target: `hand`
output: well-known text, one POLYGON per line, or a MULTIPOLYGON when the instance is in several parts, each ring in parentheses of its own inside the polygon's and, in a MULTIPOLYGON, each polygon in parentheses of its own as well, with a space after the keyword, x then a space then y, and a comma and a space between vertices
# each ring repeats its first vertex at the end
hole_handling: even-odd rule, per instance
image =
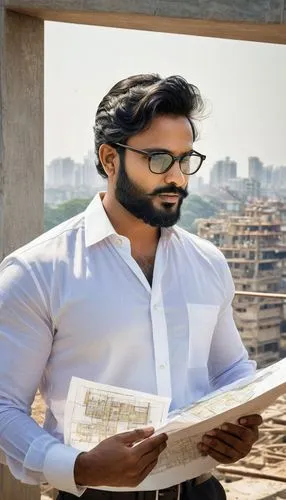
POLYGON ((74 476, 76 484, 84 486, 93 486, 136 487, 152 471, 158 460, 159 455, 166 447, 167 435, 163 434, 153 437, 154 428, 150 428, 138 429, 113 436, 104 440, 95 447, 91 451, 82 453, 76 459, 74 470, 74 476), (132 445, 139 442, 136 446, 132 445))
POLYGON ((202 442, 197 445, 203 456, 208 455, 221 463, 228 464, 233 463, 245 457, 250 451, 254 443, 258 440, 259 434, 258 428, 262 423, 262 417, 256 414, 243 417, 239 420, 239 425, 228 423, 222 425, 221 428, 217 428, 205 434, 202 439, 202 442))

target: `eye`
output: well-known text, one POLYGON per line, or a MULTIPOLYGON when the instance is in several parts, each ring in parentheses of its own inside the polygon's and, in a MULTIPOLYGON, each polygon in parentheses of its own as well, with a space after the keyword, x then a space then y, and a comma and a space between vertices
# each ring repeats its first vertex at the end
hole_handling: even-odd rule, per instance
POLYGON ((153 155, 152 155, 150 160, 150 164, 151 170, 155 173, 162 173, 166 171, 169 167, 172 161, 172 157, 168 154, 164 153, 157 153, 153 155))
POLYGON ((188 154, 186 155, 181 159, 181 163, 186 164, 188 164, 190 161, 191 156, 192 155, 188 154))

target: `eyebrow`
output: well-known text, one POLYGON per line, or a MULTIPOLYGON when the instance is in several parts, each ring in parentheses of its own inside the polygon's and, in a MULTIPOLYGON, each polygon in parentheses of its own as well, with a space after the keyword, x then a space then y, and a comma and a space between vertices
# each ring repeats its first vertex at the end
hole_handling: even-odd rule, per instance
MULTIPOLYGON (((175 156, 170 150, 162 148, 157 148, 153 147, 155 148, 142 148, 142 151, 145 151, 149 153, 157 152, 160 153, 167 153, 172 155, 175 156)), ((187 154, 193 151, 193 149, 192 148, 184 152, 179 155, 180 156, 187 154)))

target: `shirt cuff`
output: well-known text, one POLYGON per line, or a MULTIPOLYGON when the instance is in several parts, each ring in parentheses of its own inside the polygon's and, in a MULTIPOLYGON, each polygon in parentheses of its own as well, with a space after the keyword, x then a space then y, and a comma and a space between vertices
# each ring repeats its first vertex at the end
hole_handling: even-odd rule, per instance
POLYGON ((46 455, 44 463, 43 473, 46 479, 49 484, 59 490, 70 493, 78 497, 82 495, 86 489, 85 487, 77 486, 74 480, 74 467, 77 456, 83 452, 72 447, 59 443, 57 443, 51 446, 46 455))

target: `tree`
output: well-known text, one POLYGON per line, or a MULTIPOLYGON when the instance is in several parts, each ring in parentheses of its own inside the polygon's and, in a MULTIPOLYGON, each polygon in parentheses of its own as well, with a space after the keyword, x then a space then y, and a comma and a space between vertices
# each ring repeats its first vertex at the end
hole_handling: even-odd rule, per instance
POLYGON ((183 203, 182 208, 182 212, 180 220, 179 225, 185 229, 190 232, 195 233, 197 229, 196 224, 197 219, 202 218, 208 218, 214 216, 218 212, 221 207, 219 202, 215 201, 209 201, 205 200, 198 195, 194 194, 188 196, 183 203))
POLYGON ((50 207, 49 205, 45 205, 44 210, 44 227, 45 231, 46 231, 66 220, 84 211, 87 206, 91 200, 89 199, 72 199, 71 201, 65 202, 61 204, 55 208, 50 207))
MULTIPOLYGON (((183 202, 181 218, 179 222, 179 225, 188 231, 196 233, 196 220, 200 218, 208 218, 216 214, 220 207, 219 202, 214 200, 208 201, 204 200, 199 196, 194 194, 188 196, 183 202)), ((85 210, 85 209, 92 199, 72 199, 71 201, 65 202, 54 208, 50 207, 49 205, 45 205, 44 219, 46 231, 66 220, 85 210)))

